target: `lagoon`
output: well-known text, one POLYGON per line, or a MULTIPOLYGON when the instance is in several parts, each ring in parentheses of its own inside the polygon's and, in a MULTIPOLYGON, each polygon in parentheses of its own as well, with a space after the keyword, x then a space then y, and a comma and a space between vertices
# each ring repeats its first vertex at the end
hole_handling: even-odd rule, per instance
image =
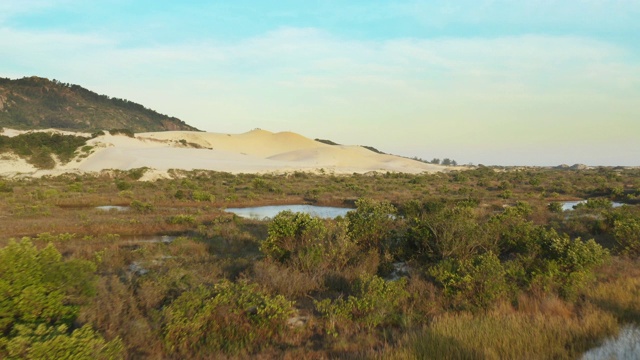
POLYGON ((247 207, 248 208, 228 208, 224 210, 233 213, 241 217, 257 220, 270 219, 274 217, 280 212, 288 210, 297 213, 306 213, 312 216, 322 218, 335 218, 339 216, 345 216, 347 212, 355 209, 345 208, 308 205, 275 205, 273 206, 247 207))

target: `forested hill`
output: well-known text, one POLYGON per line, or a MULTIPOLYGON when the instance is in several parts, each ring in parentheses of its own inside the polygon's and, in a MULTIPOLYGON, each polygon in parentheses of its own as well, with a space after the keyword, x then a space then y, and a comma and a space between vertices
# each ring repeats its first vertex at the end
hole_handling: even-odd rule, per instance
POLYGON ((139 104, 126 100, 98 94, 80 86, 38 77, 27 77, 14 80, 0 77, 0 127, 19 129, 34 129, 53 128, 77 131, 89 131, 115 129, 129 129, 135 132, 166 131, 173 130, 198 130, 179 119, 158 113, 139 104))

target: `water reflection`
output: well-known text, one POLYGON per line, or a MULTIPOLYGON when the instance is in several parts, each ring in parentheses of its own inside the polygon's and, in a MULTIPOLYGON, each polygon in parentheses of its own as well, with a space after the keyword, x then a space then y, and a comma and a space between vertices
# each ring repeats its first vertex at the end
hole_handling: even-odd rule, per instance
POLYGON ((640 358, 640 328, 632 326, 627 326, 621 330, 616 338, 611 338, 607 340, 600 346, 590 350, 583 355, 582 360, 618 359, 636 359, 640 358))
POLYGON ((339 216, 345 216, 348 211, 355 210, 348 208, 330 207, 307 205, 276 205, 274 206, 265 206, 241 208, 227 208, 225 211, 233 213, 241 217, 257 220, 262 220, 266 218, 272 218, 282 211, 288 210, 294 212, 306 213, 312 216, 322 218, 335 218, 339 216))
MULTIPOLYGON (((575 206, 580 205, 578 204, 583 204, 587 203, 587 200, 582 200, 578 201, 566 201, 560 202, 562 205, 562 210, 565 211, 570 210, 574 210, 575 206)), ((623 204, 619 202, 612 202, 612 207, 614 208, 621 207, 623 204)))
POLYGON ((114 210, 117 211, 126 211, 130 209, 130 207, 128 206, 122 206, 110 205, 106 205, 104 206, 96 206, 95 208, 99 210, 108 211, 114 210))

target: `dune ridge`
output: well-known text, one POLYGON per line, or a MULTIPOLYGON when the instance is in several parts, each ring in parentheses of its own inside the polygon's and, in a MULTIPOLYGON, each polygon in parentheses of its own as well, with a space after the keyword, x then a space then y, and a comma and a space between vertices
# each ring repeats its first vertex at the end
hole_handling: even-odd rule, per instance
MULTIPOLYGON (((375 153, 360 146, 340 145, 328 145, 291 132, 280 132, 276 133, 259 129, 240 134, 231 134, 183 131, 139 133, 133 138, 122 135, 113 135, 107 134, 88 140, 87 144, 93 147, 92 153, 83 158, 79 157, 66 164, 60 164, 51 170, 38 170, 20 158, 8 157, 0 161, 0 175, 7 176, 21 174, 36 176, 56 174, 68 172, 94 172, 111 169, 126 170, 143 167, 151 168, 153 176, 164 176, 169 169, 190 170, 201 169, 237 173, 283 173, 297 171, 343 174, 377 172, 393 172, 416 173, 445 171, 451 168, 421 162, 397 156, 375 153)), ((4 130, 6 134, 17 134, 17 132, 4 130)))

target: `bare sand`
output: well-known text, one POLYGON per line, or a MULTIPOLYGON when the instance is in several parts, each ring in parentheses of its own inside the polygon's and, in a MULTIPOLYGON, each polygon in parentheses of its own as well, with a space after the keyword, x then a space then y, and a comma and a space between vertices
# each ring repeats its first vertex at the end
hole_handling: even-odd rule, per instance
MULTIPOLYGON (((392 172, 415 173, 447 171, 448 167, 425 163, 397 156, 379 154, 358 146, 332 145, 321 143, 292 132, 273 133, 265 130, 256 129, 242 134, 229 134, 183 131, 140 133, 133 138, 122 135, 114 135, 107 134, 90 140, 86 143, 94 147, 87 157, 79 157, 66 164, 60 164, 51 170, 38 170, 19 157, 8 154, 0 154, 0 176, 38 176, 70 173, 96 172, 110 169, 127 170, 143 167, 152 169, 145 178, 154 178, 166 176, 169 169, 188 170, 202 169, 234 173, 285 173, 297 171, 322 173, 343 174, 378 172, 392 172)), ((2 135, 14 136, 22 132, 6 129, 2 135)))

